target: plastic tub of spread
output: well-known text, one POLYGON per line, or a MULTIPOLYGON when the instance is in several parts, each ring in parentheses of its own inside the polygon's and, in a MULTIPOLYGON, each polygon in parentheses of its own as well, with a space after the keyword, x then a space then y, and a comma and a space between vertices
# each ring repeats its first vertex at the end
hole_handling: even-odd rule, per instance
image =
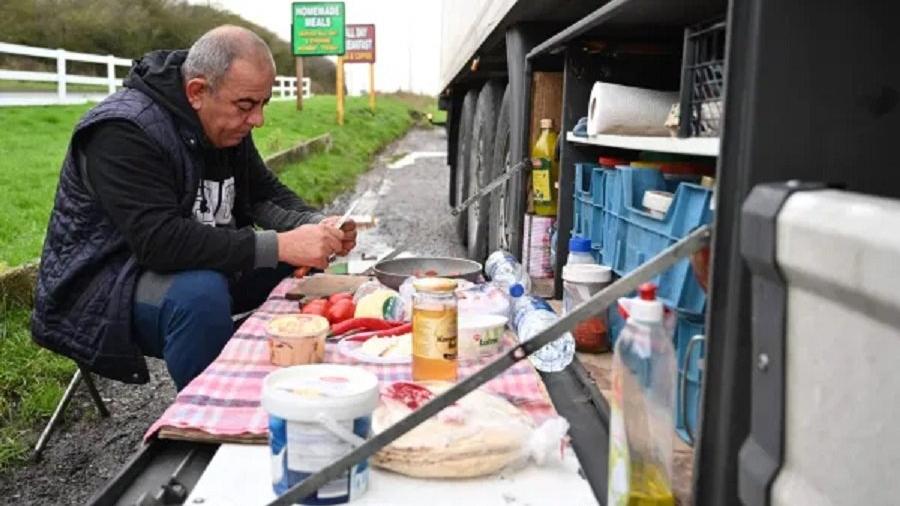
POLYGON ((302 314, 297 314, 276 317, 267 324, 267 332, 271 363, 280 366, 286 366, 319 363, 324 362, 326 337, 330 328, 328 321, 323 316, 302 314))
MULTIPOLYGON (((348 453, 371 434, 371 416, 379 400, 378 381, 375 375, 361 368, 330 364, 315 364, 289 367, 270 373, 263 380, 261 404, 269 416, 269 442, 271 452, 273 491, 281 496, 290 488, 348 453)), ((313 505, 346 503, 361 496, 368 489, 369 461, 365 460, 352 466, 349 471, 324 485, 299 503, 313 505)))
POLYGON ((467 314, 459 316, 458 325, 458 348, 459 358, 463 360, 472 360, 491 356, 497 353, 500 349, 508 318, 493 314, 467 314))

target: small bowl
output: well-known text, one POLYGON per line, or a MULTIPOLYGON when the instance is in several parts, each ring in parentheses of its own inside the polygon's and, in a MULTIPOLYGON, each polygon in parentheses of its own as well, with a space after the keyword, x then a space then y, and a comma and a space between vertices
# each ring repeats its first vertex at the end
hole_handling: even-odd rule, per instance
POLYGON ((458 323, 458 350, 459 358, 463 360, 469 360, 492 356, 499 351, 507 322, 507 317, 491 314, 480 314, 478 315, 466 315, 459 318, 458 323))
POLYGON ((279 366, 288 366, 320 363, 324 361, 326 337, 330 328, 328 320, 321 316, 315 315, 298 314, 278 317, 270 321, 267 325, 268 344, 271 364, 279 366))

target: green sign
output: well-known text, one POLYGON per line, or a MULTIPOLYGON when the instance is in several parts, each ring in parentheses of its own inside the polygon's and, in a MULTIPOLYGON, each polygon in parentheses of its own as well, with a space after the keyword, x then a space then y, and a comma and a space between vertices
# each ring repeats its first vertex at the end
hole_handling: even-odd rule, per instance
POLYGON ((345 10, 343 2, 294 2, 292 6, 292 49, 295 56, 343 55, 345 51, 345 10))

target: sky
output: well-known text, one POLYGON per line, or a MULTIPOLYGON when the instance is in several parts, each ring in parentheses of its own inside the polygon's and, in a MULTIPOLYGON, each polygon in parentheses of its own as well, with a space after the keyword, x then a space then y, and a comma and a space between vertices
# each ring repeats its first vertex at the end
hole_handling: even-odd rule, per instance
MULTIPOLYGON (((400 89, 419 93, 435 95, 439 92, 439 79, 441 28, 441 0, 345 0, 346 24, 376 24, 376 57, 375 78, 377 90, 389 92, 400 89)), ((286 41, 290 43, 291 4, 291 0, 190 0, 191 3, 209 5, 235 13, 270 30, 286 41)), ((347 64, 345 69, 348 90, 352 95, 368 89, 368 64, 347 64)))

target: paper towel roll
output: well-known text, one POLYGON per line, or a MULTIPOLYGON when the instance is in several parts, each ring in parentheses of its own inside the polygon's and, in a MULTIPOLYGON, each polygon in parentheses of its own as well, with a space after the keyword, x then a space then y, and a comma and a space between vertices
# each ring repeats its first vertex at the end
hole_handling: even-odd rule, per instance
POLYGON ((665 125, 666 119, 673 104, 678 102, 679 96, 677 92, 667 92, 600 82, 596 82, 592 89, 588 106, 588 117, 587 132, 589 136, 601 134, 668 136, 669 132, 665 125))

